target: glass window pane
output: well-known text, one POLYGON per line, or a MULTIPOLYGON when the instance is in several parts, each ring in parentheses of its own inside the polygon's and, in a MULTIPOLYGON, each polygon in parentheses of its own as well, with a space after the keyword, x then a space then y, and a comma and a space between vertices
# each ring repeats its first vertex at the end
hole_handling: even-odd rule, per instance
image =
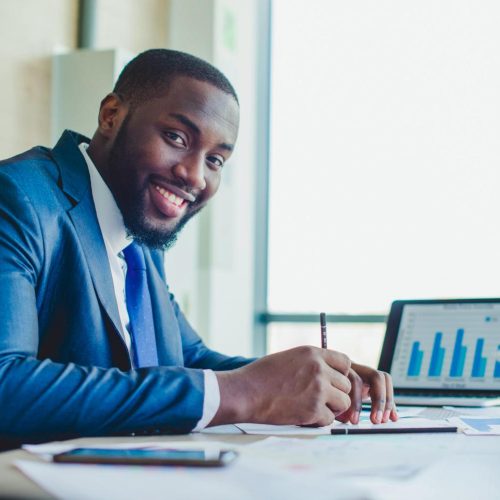
POLYGON ((497 61, 500 50, 500 3, 492 0, 479 3, 472 0, 403 2, 396 0, 346 2, 338 0, 312 0, 306 5, 298 0, 275 0, 273 4, 270 223, 269 273, 269 304, 271 311, 350 313, 386 312, 394 298, 481 296, 497 296, 500 289, 500 232, 497 225, 500 212, 500 66, 497 61))
MULTIPOLYGON (((376 367, 378 363, 385 331, 385 323, 356 323, 350 324, 338 323, 328 325, 328 347, 335 350, 346 353, 350 358, 356 362, 376 367)), ((320 330, 319 325, 291 323, 270 323, 268 330, 268 353, 276 352, 301 345, 309 345, 320 346, 320 330)))

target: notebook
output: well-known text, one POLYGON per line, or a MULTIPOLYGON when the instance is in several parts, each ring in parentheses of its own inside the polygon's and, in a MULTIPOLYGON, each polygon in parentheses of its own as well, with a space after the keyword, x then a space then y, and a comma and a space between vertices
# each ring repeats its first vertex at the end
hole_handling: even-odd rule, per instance
POLYGON ((453 406, 489 406, 500 405, 500 298, 482 299, 412 300, 399 300, 392 303, 378 369, 391 373, 394 386, 395 400, 398 405, 453 406))

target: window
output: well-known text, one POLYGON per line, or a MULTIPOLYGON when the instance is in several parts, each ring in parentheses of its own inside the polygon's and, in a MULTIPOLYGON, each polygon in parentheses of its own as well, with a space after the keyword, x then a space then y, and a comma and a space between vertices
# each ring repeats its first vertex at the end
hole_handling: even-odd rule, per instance
POLYGON ((272 15, 268 293, 268 350, 273 351, 299 343, 319 343, 319 324, 296 323, 293 316, 324 311, 338 316, 342 323, 333 324, 331 343, 370 362, 377 356, 384 329, 383 318, 395 298, 470 297, 498 296, 500 289, 500 195, 500 68, 498 64, 500 3, 491 0, 479 4, 471 0, 404 2, 396 0, 347 2, 327 0, 313 0, 307 4, 294 0, 274 0, 272 15), (356 323, 359 315, 375 315, 370 322, 356 323), (357 348, 368 341, 372 347, 369 354, 357 348), (292 326, 275 320, 283 312, 292 326))

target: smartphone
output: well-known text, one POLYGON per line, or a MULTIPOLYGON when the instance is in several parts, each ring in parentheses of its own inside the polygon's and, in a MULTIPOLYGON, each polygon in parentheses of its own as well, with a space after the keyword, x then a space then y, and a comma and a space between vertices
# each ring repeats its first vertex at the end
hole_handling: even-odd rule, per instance
POLYGON ((110 449, 88 448, 78 448, 62 453, 53 456, 53 461, 60 463, 112 464, 149 465, 173 465, 207 467, 215 467, 227 465, 233 461, 237 456, 237 452, 228 450, 215 450, 211 451, 197 450, 189 450, 167 449, 162 450, 140 449, 110 449))

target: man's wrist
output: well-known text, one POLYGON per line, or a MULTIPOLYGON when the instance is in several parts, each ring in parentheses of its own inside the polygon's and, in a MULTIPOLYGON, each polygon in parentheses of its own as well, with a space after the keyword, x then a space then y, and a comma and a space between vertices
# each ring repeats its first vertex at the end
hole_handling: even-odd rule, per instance
POLYGON ((221 372, 215 372, 220 390, 220 405, 214 417, 210 423, 209 426, 251 421, 250 403, 251 399, 248 393, 248 384, 244 382, 245 377, 243 373, 245 367, 234 370, 221 372))

